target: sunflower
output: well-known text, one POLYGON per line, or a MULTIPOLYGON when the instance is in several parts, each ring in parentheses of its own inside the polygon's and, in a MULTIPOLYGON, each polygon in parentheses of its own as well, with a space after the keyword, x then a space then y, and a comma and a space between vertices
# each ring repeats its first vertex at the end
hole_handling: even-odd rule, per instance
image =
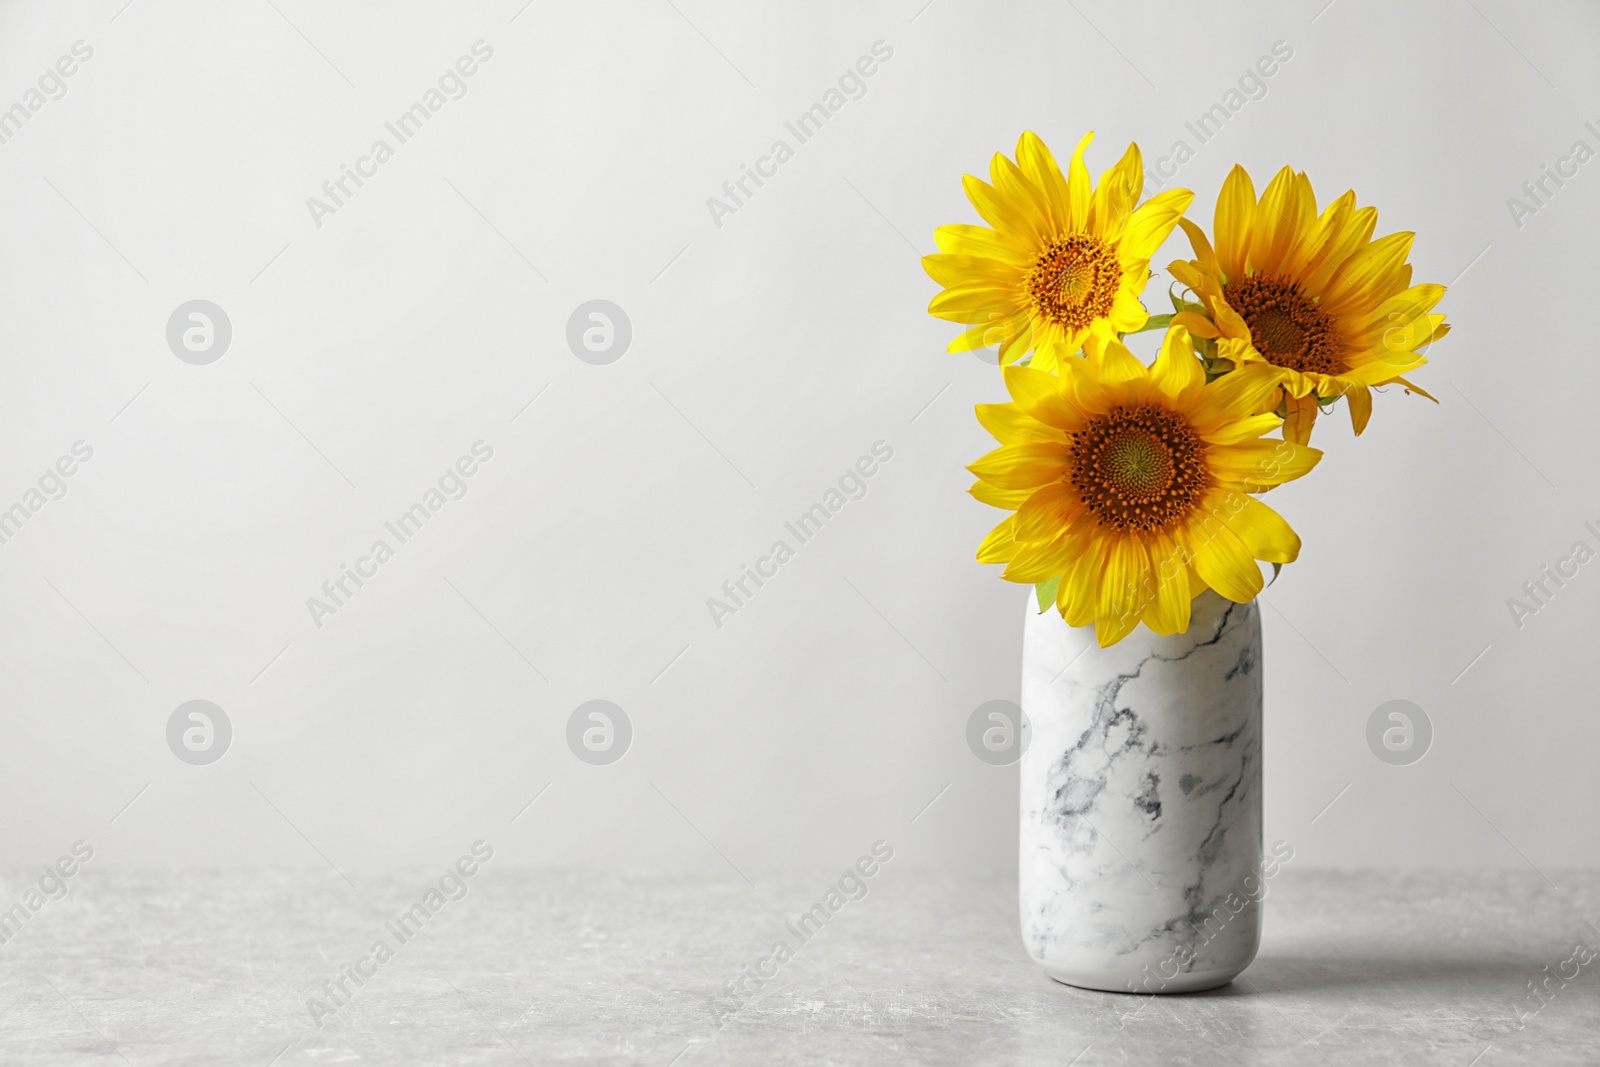
POLYGON ((1412 284, 1408 256, 1414 234, 1400 231, 1372 241, 1377 215, 1375 207, 1355 208, 1355 193, 1349 190, 1320 213, 1307 175, 1285 167, 1274 177, 1258 202, 1250 176, 1237 164, 1226 179, 1214 212, 1215 250, 1195 224, 1182 221, 1198 259, 1171 263, 1171 274, 1199 296, 1201 311, 1185 310, 1172 319, 1200 337, 1216 339, 1216 355, 1238 366, 1260 362, 1279 369, 1287 440, 1308 442, 1320 405, 1346 396, 1355 433, 1363 432, 1371 413, 1371 388, 1394 383, 1433 398, 1401 376, 1428 362, 1418 351, 1449 332, 1443 314, 1430 314, 1446 290, 1438 284, 1412 284))
POLYGON ((1284 564, 1297 558, 1301 540, 1277 513, 1250 495, 1308 473, 1322 456, 1316 448, 1260 436, 1282 425, 1279 416, 1264 412, 1279 392, 1279 377, 1268 365, 1244 366, 1209 383, 1187 330, 1177 325, 1167 332, 1159 355, 1149 368, 1114 340, 1058 376, 1025 367, 1008 367, 1003 374, 1012 402, 977 406, 978 419, 1002 445, 967 468, 981 480, 969 490, 978 500, 1016 512, 998 525, 978 548, 978 561, 1007 563, 1003 578, 1024 584, 1057 580, 1055 604, 1070 626, 1094 624, 1102 648, 1119 641, 1143 621, 1158 634, 1182 633, 1189 627, 1191 599, 1208 588, 1240 604, 1255 598, 1264 584, 1256 560, 1284 564))
POLYGON ((990 228, 970 225, 943 225, 934 232, 940 253, 923 258, 924 270, 944 288, 928 306, 933 316, 973 326, 948 345, 950 353, 1000 345, 1000 363, 1008 365, 1032 351, 1034 368, 1050 371, 1079 350, 1091 335, 1106 339, 1143 328, 1149 316, 1138 298, 1149 276, 1148 263, 1194 197, 1188 189, 1172 189, 1157 195, 1135 210, 1143 187, 1142 161, 1136 144, 1092 187, 1082 156, 1095 134, 1086 133, 1075 149, 1065 178, 1046 145, 1032 132, 1024 132, 1018 142, 1015 162, 996 152, 990 167, 992 185, 968 174, 963 180, 967 195, 990 228))

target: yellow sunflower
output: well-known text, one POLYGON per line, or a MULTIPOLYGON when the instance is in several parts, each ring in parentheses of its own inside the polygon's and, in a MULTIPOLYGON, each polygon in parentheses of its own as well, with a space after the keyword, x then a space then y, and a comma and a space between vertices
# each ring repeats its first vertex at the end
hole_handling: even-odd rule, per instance
POLYGON ((1085 134, 1074 152, 1065 178, 1046 145, 1034 133, 1024 132, 1018 142, 1015 162, 998 153, 992 158, 990 184, 969 175, 963 179, 967 195, 989 227, 956 224, 938 227, 935 234, 940 253, 923 258, 925 271, 944 288, 929 304, 931 315, 972 326, 947 346, 952 353, 999 345, 1001 364, 1008 364, 1033 351, 1032 367, 1049 372, 1080 349, 1091 335, 1107 339, 1143 328, 1149 315, 1138 298, 1149 276, 1149 258, 1161 246, 1194 196, 1188 189, 1168 189, 1136 208, 1144 183, 1138 147, 1133 144, 1093 189, 1082 157, 1094 134, 1085 134))
POLYGON ((1307 442, 1321 404, 1346 396, 1355 433, 1363 432, 1371 413, 1371 387, 1395 383, 1429 396, 1402 376, 1428 362, 1418 351, 1449 332, 1443 315, 1430 313, 1446 290, 1438 284, 1412 284, 1408 256, 1414 234, 1400 231, 1372 241, 1377 215, 1375 207, 1355 208, 1355 193, 1349 190, 1320 213, 1307 175, 1285 167, 1273 178, 1258 202, 1249 174, 1236 165, 1226 179, 1214 212, 1215 250, 1195 224, 1182 221, 1198 259, 1171 263, 1171 274, 1199 296, 1204 314, 1187 309, 1172 320, 1204 338, 1216 338, 1216 355, 1240 366, 1257 361, 1278 368, 1283 388, 1284 436, 1291 441, 1307 442))
POLYGON ((1276 373, 1265 365, 1242 367, 1209 383, 1186 329, 1173 326, 1150 368, 1115 340, 1058 376, 1015 365, 1004 370, 1012 402, 977 406, 978 419, 1002 445, 968 468, 981 480, 969 490, 978 500, 1016 512, 993 530, 978 550, 979 561, 1007 563, 1003 577, 1022 584, 1058 580, 1055 605, 1071 626, 1094 624, 1101 647, 1116 643, 1144 621, 1157 634, 1183 633, 1189 626, 1191 600, 1209 587, 1234 602, 1249 602, 1264 584, 1256 560, 1285 564, 1297 558, 1301 540, 1276 512, 1251 496, 1311 471, 1322 453, 1305 445, 1259 438, 1282 424, 1269 408, 1280 390, 1276 373))

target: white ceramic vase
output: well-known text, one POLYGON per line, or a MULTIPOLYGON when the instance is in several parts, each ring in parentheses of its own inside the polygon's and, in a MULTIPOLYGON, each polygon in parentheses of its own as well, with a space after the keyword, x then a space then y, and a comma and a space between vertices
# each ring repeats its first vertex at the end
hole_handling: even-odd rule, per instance
POLYGON ((1070 628, 1055 610, 1040 613, 1030 591, 1024 635, 1022 705, 1031 727, 1031 741, 1021 760, 1020 898, 1022 935, 1029 953, 1058 981, 1090 989, 1144 993, 1190 992, 1225 985, 1249 965, 1259 945, 1262 906, 1262 647, 1258 605, 1231 603, 1210 590, 1194 601, 1189 632, 1163 638, 1143 626, 1110 648, 1099 649, 1092 627, 1070 628))

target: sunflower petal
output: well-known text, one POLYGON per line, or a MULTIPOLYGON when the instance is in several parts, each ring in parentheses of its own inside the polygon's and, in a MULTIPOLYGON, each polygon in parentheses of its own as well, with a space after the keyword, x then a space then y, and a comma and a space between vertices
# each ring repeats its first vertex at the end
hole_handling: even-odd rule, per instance
POLYGON ((1147 367, 1119 340, 1104 340, 1096 339, 1097 343, 1089 356, 1100 384, 1114 385, 1146 378, 1148 374, 1147 367))
POLYGON ((1259 492, 1303 476, 1316 466, 1323 454, 1319 449, 1283 440, 1258 440, 1211 447, 1206 456, 1216 482, 1226 487, 1240 488, 1247 492, 1259 492))
POLYGON ((1036 490, 1018 510, 1014 535, 1019 542, 1049 541, 1058 538, 1066 531, 1083 525, 1080 518, 1084 513, 1073 487, 1064 483, 1056 482, 1036 490))
POLYGON ((1008 562, 1018 547, 1012 535, 1015 523, 1015 516, 1008 516, 987 535, 977 550, 977 560, 982 563, 999 563, 1008 562))
POLYGON ((1017 541, 1015 551, 1008 565, 1001 575, 1005 580, 1021 583, 1034 584, 1059 575, 1079 550, 1078 540, 1065 531, 1057 537, 1043 541, 1017 541))
POLYGON ((944 289, 930 300, 928 311, 933 316, 953 321, 970 323, 991 321, 998 311, 1010 309, 1016 301, 1008 287, 996 282, 979 282, 944 289))
POLYGON ((1416 393, 1438 404, 1438 400, 1429 393, 1405 379, 1397 377, 1393 380, 1405 387, 1408 391, 1416 393))
POLYGON ((1019 139, 1016 151, 1017 162, 1023 172, 1044 195, 1054 226, 1058 231, 1066 229, 1069 217, 1067 183, 1053 155, 1043 141, 1031 131, 1025 131, 1019 139))
POLYGON ((981 319, 978 323, 952 340, 947 346, 947 352, 958 353, 1007 344, 1022 335, 1031 335, 1031 316, 1025 309, 1016 311, 1009 315, 1003 313, 1004 309, 997 306, 994 310, 976 313, 971 317, 981 319))
POLYGON ((1198 313, 1191 311, 1183 311, 1175 314, 1169 324, 1174 327, 1182 327, 1193 335, 1208 338, 1215 338, 1219 335, 1216 326, 1208 319, 1198 313))
POLYGON ((1262 590, 1263 580, 1255 559, 1240 539, 1225 526, 1208 526, 1197 532, 1191 529, 1190 545, 1194 553, 1194 568, 1207 584, 1225 598, 1238 603, 1245 603, 1255 598, 1262 590))
POLYGON ((1365 316, 1365 322, 1359 334, 1351 339, 1351 343, 1361 349, 1373 351, 1387 361, 1398 355, 1401 362, 1409 358, 1411 353, 1431 340, 1434 333, 1434 319, 1429 313, 1444 295, 1445 287, 1434 284, 1418 284, 1386 299, 1365 316))
POLYGON ((937 227, 935 231, 936 246, 944 253, 991 258, 1024 269, 1032 264, 1035 257, 990 228, 963 224, 950 224, 937 227))
POLYGON ((1113 308, 1109 318, 1095 323, 1095 328, 1109 336, 1114 336, 1119 333, 1133 333, 1141 331, 1149 320, 1149 313, 1136 294, 1136 290, 1125 286, 1118 290, 1114 299, 1113 308))
POLYGON ((1301 547, 1301 539, 1278 513, 1254 497, 1242 496, 1235 503, 1242 505, 1225 519, 1228 527, 1256 559, 1279 564, 1293 563, 1297 558, 1301 547))
POLYGON ((1352 425, 1354 433, 1359 436, 1364 430, 1371 416, 1372 402, 1370 390, 1364 386, 1354 386, 1344 394, 1349 405, 1352 425))
POLYGON ((1001 488, 1014 489, 1042 486, 1060 478, 1067 465, 1067 453, 1065 444, 1044 442, 1015 445, 1005 445, 990 452, 966 468, 974 475, 1001 488))
POLYGON ((1315 396, 1309 395, 1289 396, 1286 401, 1286 416, 1284 422, 1284 439, 1295 444, 1308 444, 1319 412, 1319 407, 1315 396))
POLYGON ((1200 268, 1208 274, 1215 275, 1218 271, 1217 255, 1202 229, 1187 218, 1179 218, 1178 223, 1185 232, 1200 268))
POLYGON ((1054 231, 1049 205, 1042 191, 1029 181, 1016 164, 997 151, 991 159, 991 181, 999 195, 1012 202, 1027 220, 1034 233, 1044 240, 1054 231))
MULTIPOLYGON (((1327 255, 1329 244, 1343 232, 1354 209, 1355 197, 1353 190, 1348 190, 1330 204, 1305 230, 1300 239, 1286 256, 1280 268, 1281 273, 1291 277, 1305 278, 1327 255)), ((1314 196, 1311 200, 1314 208, 1314 196)))
POLYGON ((1314 296, 1324 293, 1332 277, 1342 269, 1346 261, 1366 247, 1376 226, 1377 210, 1369 206, 1348 213, 1342 231, 1331 234, 1312 272, 1302 280, 1303 290, 1314 296))
POLYGON ((1034 336, 1031 320, 1025 320, 1021 328, 1007 336, 999 346, 999 362, 1004 366, 1009 366, 1022 357, 1032 347, 1034 336))
POLYGON ((1131 211, 1138 201, 1143 185, 1142 159, 1137 144, 1130 143, 1122 158, 1112 167, 1102 174, 1093 195, 1088 222, 1089 230, 1108 242, 1122 238, 1131 211))
POLYGON ((1149 260, 1167 239, 1194 198, 1193 191, 1177 188, 1164 191, 1149 199, 1134 212, 1118 245, 1118 258, 1125 264, 1149 260))
POLYGON ((1427 340, 1416 346, 1419 350, 1441 339, 1450 332, 1450 325, 1444 322, 1445 316, 1441 314, 1434 314, 1429 316, 1432 327, 1431 333, 1427 340))
POLYGON ((1188 579, 1187 555, 1168 534, 1157 535, 1151 549, 1151 567, 1155 582, 1153 595, 1146 607, 1143 620, 1155 633, 1165 635, 1186 632, 1189 626, 1192 600, 1188 579))
POLYGON ((1221 424, 1218 428, 1201 435, 1202 439, 1210 444, 1227 445, 1255 439, 1280 427, 1283 421, 1274 413, 1264 413, 1221 424))
POLYGON ((1202 435, 1209 434, 1242 417, 1263 413, 1276 409, 1282 373, 1276 368, 1264 362, 1238 362, 1234 370, 1207 384, 1190 410, 1190 420, 1202 435))
POLYGON ((1301 202, 1299 182, 1292 168, 1285 166, 1278 171, 1263 193, 1252 214, 1250 246, 1248 262, 1250 272, 1272 274, 1278 272, 1284 258, 1304 224, 1309 225, 1311 210, 1301 202))
POLYGON ((1205 372, 1199 358, 1195 353, 1189 332, 1184 326, 1173 323, 1165 334, 1159 353, 1150 371, 1150 376, 1162 393, 1173 400, 1187 399, 1205 386, 1205 372))
POLYGON ((1080 420, 1063 391, 1061 380, 1054 375, 1029 367, 1010 366, 1003 371, 1005 385, 1017 405, 1032 417, 1058 429, 1072 431, 1078 427, 1080 420))
POLYGON ((1329 315, 1339 316, 1349 311, 1375 305, 1405 288, 1401 275, 1415 235, 1403 230, 1376 240, 1342 264, 1322 294, 1321 308, 1329 315))
POLYGON ((1076 147, 1070 160, 1067 178, 1068 194, 1068 215, 1066 228, 1068 232, 1085 232, 1092 195, 1089 175, 1084 163, 1084 153, 1094 137, 1094 132, 1090 131, 1084 135, 1076 147))
POLYGON ((1066 436, 1064 432, 1032 417, 1015 403, 974 405, 979 423, 1002 444, 1019 444, 1049 441, 1066 442, 1066 436))
POLYGON ((1244 341, 1250 337, 1250 330, 1244 319, 1220 296, 1213 296, 1209 301, 1212 320, 1220 337, 1244 341))
POLYGON ((1203 277, 1198 266, 1194 262, 1181 260, 1172 260, 1168 265, 1168 271, 1176 281, 1188 289, 1197 291, 1203 283, 1203 277))
POLYGON ((1057 607, 1065 621, 1071 626, 1084 626, 1093 622, 1095 614, 1095 596, 1104 553, 1104 541, 1092 538, 1083 554, 1070 563, 1062 575, 1057 591, 1057 607))
POLYGON ((1141 539, 1131 537, 1121 537, 1108 541, 1096 593, 1095 621, 1097 642, 1103 647, 1116 643, 1137 627, 1145 612, 1145 607, 1151 592, 1146 585, 1154 585, 1147 551, 1141 539))
POLYGON ((1036 228, 1020 208, 1003 196, 991 185, 971 175, 964 175, 963 180, 964 190, 980 216, 1002 236, 1012 242, 1030 246, 1038 245, 1042 240, 1036 228))
POLYGON ((1025 276, 1020 269, 997 259, 950 253, 938 253, 922 257, 921 263, 926 273, 943 286, 955 286, 977 283, 989 283, 1019 286, 1025 276))
POLYGON ((1225 180, 1216 205, 1213 225, 1218 263, 1224 279, 1230 280, 1243 276, 1251 239, 1250 224, 1257 202, 1252 180, 1242 166, 1235 165, 1225 180))
POLYGON ((1017 489, 1001 489, 979 479, 968 490, 968 494, 983 503, 1015 512, 1036 490, 1031 488, 1017 489))

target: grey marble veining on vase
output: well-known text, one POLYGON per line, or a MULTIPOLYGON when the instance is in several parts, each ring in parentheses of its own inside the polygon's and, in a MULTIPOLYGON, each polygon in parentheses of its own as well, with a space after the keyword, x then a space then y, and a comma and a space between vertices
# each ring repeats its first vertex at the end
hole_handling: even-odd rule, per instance
POLYGON ((1055 611, 1040 613, 1030 599, 1024 634, 1022 705, 1031 725, 1031 742, 1021 761, 1020 901, 1023 938, 1029 951, 1053 978, 1076 985, 1115 991, 1184 992, 1224 985, 1249 964, 1259 942, 1266 879, 1279 864, 1271 855, 1262 868, 1262 650, 1258 605, 1234 604, 1209 591, 1194 601, 1189 631, 1163 638, 1142 626, 1109 649, 1096 646, 1092 628, 1070 628, 1055 611))

